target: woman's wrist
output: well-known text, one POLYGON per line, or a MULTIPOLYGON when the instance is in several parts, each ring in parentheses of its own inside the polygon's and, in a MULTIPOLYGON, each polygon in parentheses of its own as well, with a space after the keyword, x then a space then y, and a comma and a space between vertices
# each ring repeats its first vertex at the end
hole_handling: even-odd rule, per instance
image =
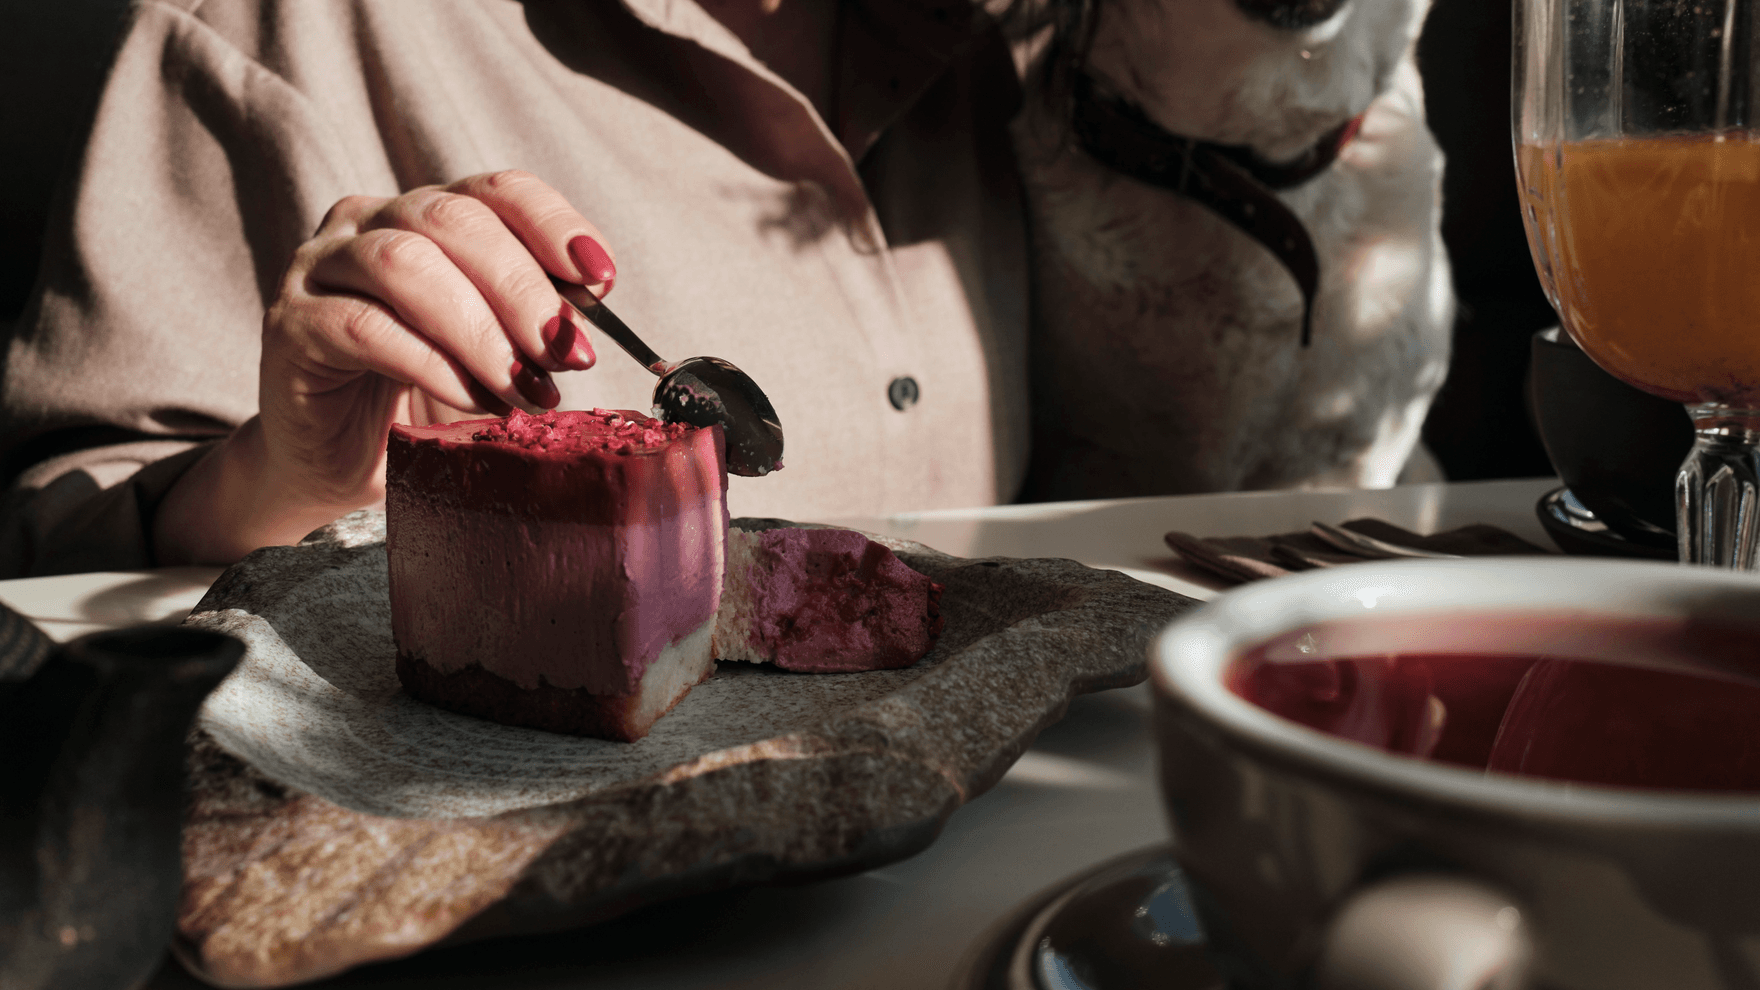
POLYGON ((260 420, 253 416, 185 472, 160 503, 152 524, 155 562, 162 566, 186 564, 231 564, 258 547, 295 543, 313 530, 344 514, 349 508, 316 505, 302 497, 288 479, 278 479, 265 444, 260 420))

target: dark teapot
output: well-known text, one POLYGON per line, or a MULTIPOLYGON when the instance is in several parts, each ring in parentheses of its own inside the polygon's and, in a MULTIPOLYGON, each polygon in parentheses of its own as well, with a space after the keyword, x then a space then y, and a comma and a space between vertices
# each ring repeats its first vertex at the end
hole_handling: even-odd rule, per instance
POLYGON ((181 881, 180 849, 186 733, 203 698, 237 665, 244 645, 222 634, 168 626, 149 626, 92 634, 58 649, 43 633, 10 609, 0 604, 0 986, 10 990, 124 990, 149 979, 171 939, 181 881))
POLYGON ((1601 369, 1558 327, 1539 332, 1532 338, 1530 396, 1536 426, 1553 467, 1578 500, 1602 522, 1632 544, 1675 550, 1674 478, 1693 443, 1692 424, 1682 405, 1643 392, 1601 369))

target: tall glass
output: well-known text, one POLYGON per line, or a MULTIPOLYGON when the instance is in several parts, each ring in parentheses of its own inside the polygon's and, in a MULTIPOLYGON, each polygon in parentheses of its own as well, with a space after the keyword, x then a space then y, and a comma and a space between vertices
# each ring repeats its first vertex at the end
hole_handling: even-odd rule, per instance
POLYGON ((1566 329, 1590 357, 1611 373, 1644 390, 1686 404, 1697 439, 1677 478, 1677 529, 1681 561, 1754 570, 1760 493, 1760 93, 1758 0, 1515 0, 1512 133, 1524 221, 1540 278, 1566 329))

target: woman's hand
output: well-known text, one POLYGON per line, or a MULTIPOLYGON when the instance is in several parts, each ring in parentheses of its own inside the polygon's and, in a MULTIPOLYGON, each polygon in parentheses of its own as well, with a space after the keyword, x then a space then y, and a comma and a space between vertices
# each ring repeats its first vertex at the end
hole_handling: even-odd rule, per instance
POLYGON ((162 503, 153 530, 158 561, 228 563, 259 546, 293 542, 337 516, 383 499, 386 436, 392 422, 437 423, 468 413, 499 415, 516 406, 529 410, 555 407, 560 397, 550 373, 589 368, 595 360, 578 313, 558 296, 548 276, 609 291, 616 269, 597 230, 554 190, 528 172, 508 171, 473 176, 444 187, 423 187, 394 198, 348 197, 333 205, 314 237, 299 248, 264 319, 258 413, 184 475, 162 503))

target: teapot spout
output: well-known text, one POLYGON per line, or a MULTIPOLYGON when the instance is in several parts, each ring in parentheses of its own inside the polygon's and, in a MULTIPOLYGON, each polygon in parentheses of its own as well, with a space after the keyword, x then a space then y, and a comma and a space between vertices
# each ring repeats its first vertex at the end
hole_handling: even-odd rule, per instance
POLYGON ((181 880, 180 848, 186 735, 203 698, 238 664, 244 644, 228 636, 196 629, 148 626, 84 636, 53 655, 22 685, 14 681, 0 697, 0 838, 0 985, 10 988, 123 988, 137 986, 150 975, 170 941, 181 880))

